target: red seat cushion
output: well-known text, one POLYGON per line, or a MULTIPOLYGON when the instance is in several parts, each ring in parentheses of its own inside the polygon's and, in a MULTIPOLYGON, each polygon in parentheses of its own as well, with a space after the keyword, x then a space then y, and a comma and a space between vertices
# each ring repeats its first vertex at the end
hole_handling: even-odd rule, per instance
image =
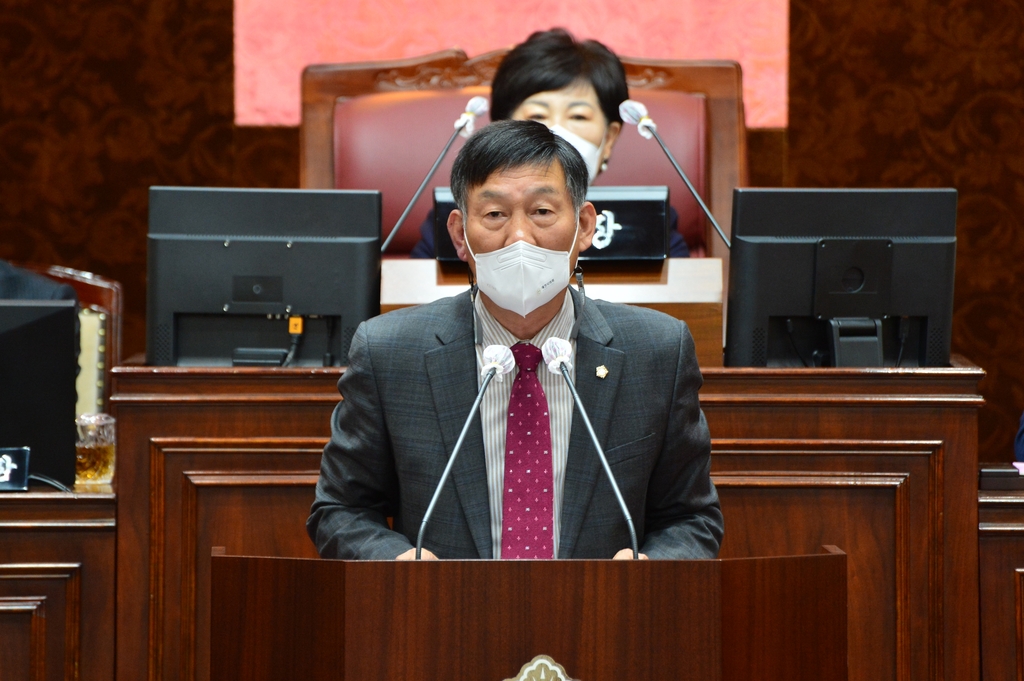
MULTIPOLYGON (((337 101, 334 111, 334 173, 336 189, 381 189, 383 196, 383 235, 388 235, 453 130, 453 126, 471 96, 488 93, 488 88, 475 87, 459 89, 396 92, 368 95, 337 101)), ((705 223, 699 208, 654 140, 641 139, 634 126, 626 125, 615 147, 607 170, 596 179, 596 185, 668 185, 671 201, 679 215, 679 228, 695 255, 704 252, 705 223)), ((662 90, 640 90, 634 95, 647 106, 660 134, 696 188, 706 200, 706 126, 703 96, 662 90)), ((433 205, 432 188, 448 185, 452 162, 465 140, 458 138, 387 252, 391 254, 409 253, 419 238, 419 227, 433 205)), ((490 121, 485 115, 478 123, 478 128, 490 121)))

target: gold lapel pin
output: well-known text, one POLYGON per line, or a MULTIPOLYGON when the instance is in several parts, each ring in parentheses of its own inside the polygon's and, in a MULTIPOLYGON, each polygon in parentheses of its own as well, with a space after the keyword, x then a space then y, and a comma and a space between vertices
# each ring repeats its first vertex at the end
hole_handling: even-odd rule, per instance
POLYGON ((609 371, 606 366, 601 365, 596 368, 596 376, 601 379, 607 378, 609 371))

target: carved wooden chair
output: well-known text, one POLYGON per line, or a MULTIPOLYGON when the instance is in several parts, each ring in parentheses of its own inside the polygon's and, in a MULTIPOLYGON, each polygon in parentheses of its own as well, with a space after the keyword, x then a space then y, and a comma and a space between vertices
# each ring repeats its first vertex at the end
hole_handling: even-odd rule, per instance
POLYGON ((76 385, 78 396, 77 414, 107 411, 111 388, 110 370, 121 361, 121 335, 123 308, 123 291, 120 283, 91 273, 64 267, 28 264, 19 264, 25 269, 36 272, 75 289, 80 305, 80 347, 79 362, 80 370, 76 385))
MULTIPOLYGON (((470 59, 460 50, 449 50, 418 58, 386 62, 310 65, 302 74, 302 118, 300 130, 300 186, 310 188, 380 189, 384 192, 383 231, 388 233, 442 146, 470 95, 484 93, 507 49, 470 59)), ((730 61, 660 61, 623 58, 632 97, 647 104, 660 131, 725 231, 730 230, 732 189, 747 183, 746 142, 740 66, 730 61)), ((654 141, 642 140, 633 128, 622 133, 607 171, 596 183, 669 185, 672 204, 680 215, 680 230, 690 245, 692 254, 727 258, 727 252, 654 141)), ((395 240, 393 252, 408 252, 419 237, 418 227, 432 203, 426 191, 395 240)), ((457 149, 453 149, 433 180, 435 186, 448 185, 447 176, 457 149)))

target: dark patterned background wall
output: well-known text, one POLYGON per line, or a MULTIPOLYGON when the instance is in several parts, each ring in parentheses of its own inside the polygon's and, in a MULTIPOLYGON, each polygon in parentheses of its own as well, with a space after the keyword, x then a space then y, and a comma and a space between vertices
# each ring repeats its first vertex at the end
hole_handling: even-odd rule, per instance
POLYGON ((144 351, 145 264, 148 187, 155 184, 198 185, 296 186, 297 180, 297 132, 293 129, 238 129, 233 126, 232 0, 132 0, 80 0, 64 3, 0 0, 0 259, 63 265, 94 272, 121 281, 126 290, 125 354, 144 351))
MULTIPOLYGON (((238 128, 233 125, 232 10, 231 0, 79 0, 63 3, 0 0, 0 259, 69 265, 122 281, 128 298, 124 345, 128 355, 144 350, 145 248, 148 185, 297 186, 297 131, 293 128, 238 128)), ((982 457, 1009 459, 1012 434, 1024 403, 1024 362, 1022 358, 1024 251, 1024 37, 1023 0, 945 0, 794 0, 791 10, 790 121, 787 151, 782 133, 764 130, 752 136, 751 174, 774 183, 784 162, 787 184, 799 186, 956 186, 960 191, 960 224, 954 348, 989 371, 982 388, 988 402, 982 414, 982 457)))
POLYGON ((1024 57, 1024 3, 1020 0, 792 0, 790 23, 790 99, 787 182, 793 186, 908 187, 954 186, 959 190, 957 267, 953 348, 989 372, 981 387, 987 403, 981 413, 981 455, 983 460, 1012 460, 1012 441, 1024 403, 1024 57))

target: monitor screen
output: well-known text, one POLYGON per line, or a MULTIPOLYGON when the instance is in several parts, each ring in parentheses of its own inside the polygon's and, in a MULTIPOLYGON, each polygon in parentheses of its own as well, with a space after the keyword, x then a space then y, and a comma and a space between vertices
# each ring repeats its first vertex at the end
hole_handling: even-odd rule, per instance
POLYGON ((30 447, 30 473, 47 475, 70 487, 74 485, 75 473, 76 417, 77 329, 77 306, 74 300, 0 300, 0 447, 30 447))
MULTIPOLYGON (((669 248, 669 189, 664 186, 591 186, 587 194, 587 200, 593 203, 598 214, 593 244, 579 255, 581 261, 607 260, 612 261, 650 261, 663 260, 667 257, 669 248)), ((450 187, 440 187, 434 189, 434 241, 436 259, 453 263, 460 260, 447 230, 448 216, 456 207, 450 187)))
POLYGON ((949 366, 955 262, 956 189, 751 189, 735 189, 727 317, 726 366, 949 366))
POLYGON ((377 191, 151 187, 148 247, 147 360, 150 365, 204 366, 336 366, 346 363, 351 337, 360 322, 379 314, 381 194, 377 191))

